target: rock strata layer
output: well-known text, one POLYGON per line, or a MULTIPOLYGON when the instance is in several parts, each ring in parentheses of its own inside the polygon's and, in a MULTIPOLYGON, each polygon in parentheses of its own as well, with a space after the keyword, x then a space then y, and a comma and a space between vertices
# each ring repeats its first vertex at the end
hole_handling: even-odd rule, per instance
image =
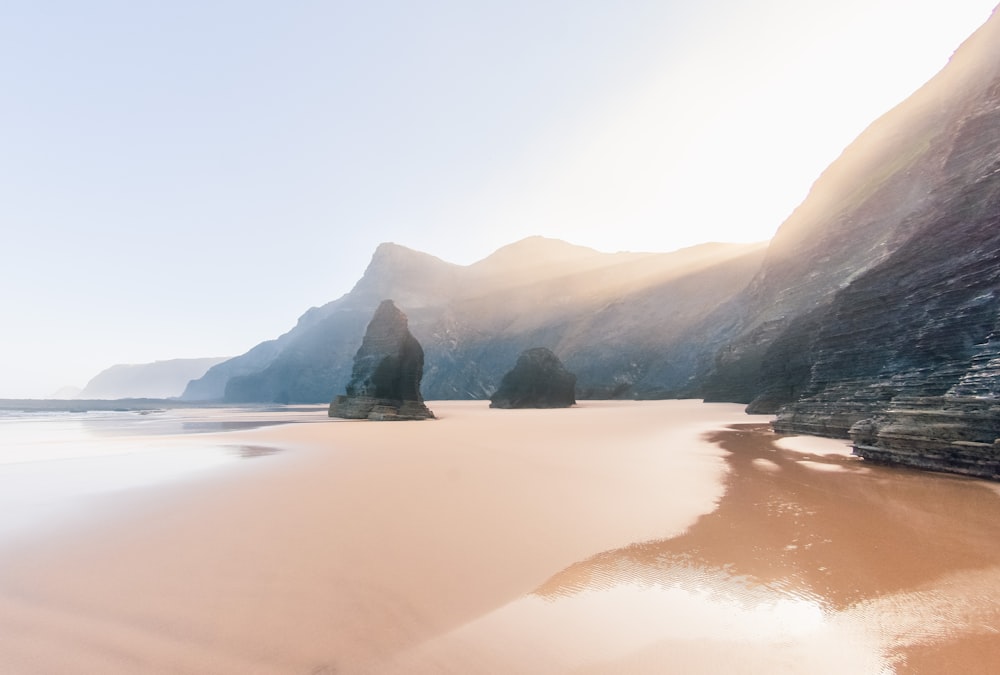
POLYGON ((850 429, 855 454, 872 461, 995 479, 1000 479, 1000 401, 972 398, 946 397, 928 397, 896 400, 886 409, 873 417, 856 422, 850 429))
POLYGON ((352 419, 389 420, 412 420, 434 418, 433 414, 424 403, 419 389, 423 373, 424 354, 422 347, 409 331, 406 315, 397 308, 392 300, 384 300, 379 306, 367 328, 362 344, 355 355, 351 379, 346 389, 346 394, 337 396, 330 405, 329 416, 352 419))
POLYGON ((500 386, 491 399, 491 408, 552 408, 569 407, 575 404, 575 394, 576 376, 567 370, 555 354, 547 348, 532 348, 521 353, 514 368, 503 376, 500 386))

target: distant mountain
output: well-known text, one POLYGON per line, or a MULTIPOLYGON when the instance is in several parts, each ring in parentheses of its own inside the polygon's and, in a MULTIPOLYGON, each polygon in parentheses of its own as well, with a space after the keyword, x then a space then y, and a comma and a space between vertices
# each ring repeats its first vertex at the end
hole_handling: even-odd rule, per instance
POLYGON ((82 390, 76 386, 68 385, 58 389, 47 397, 48 399, 67 400, 75 399, 79 397, 82 390))
POLYGON ((354 355, 371 314, 383 299, 393 299, 409 318, 410 328, 425 350, 424 396, 428 399, 487 399, 523 350, 540 346, 552 349, 577 376, 580 397, 640 397, 678 395, 690 388, 697 361, 706 357, 716 336, 702 325, 747 282, 760 265, 765 245, 707 244, 669 253, 604 253, 552 239, 532 237, 504 247, 474 265, 458 266, 390 242, 379 246, 362 278, 348 294, 322 307, 308 310, 291 331, 213 368, 186 388, 184 399, 238 402, 327 402, 347 384, 354 355))
POLYGON ((90 380, 84 388, 73 398, 90 399, 151 398, 173 398, 181 395, 190 381, 202 377, 209 368, 227 359, 219 357, 212 358, 180 359, 167 360, 144 364, 122 364, 113 366, 103 371, 90 380))

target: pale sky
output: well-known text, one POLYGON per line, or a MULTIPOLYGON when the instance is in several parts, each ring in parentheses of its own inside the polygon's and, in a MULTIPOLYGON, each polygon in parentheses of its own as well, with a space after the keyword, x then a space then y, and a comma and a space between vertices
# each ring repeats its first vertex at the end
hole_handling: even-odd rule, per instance
POLYGON ((314 1, 207 0, 135 1, 6 0, 0 4, 0 350, 0 397, 46 397, 65 385, 81 386, 108 365, 185 357, 236 355, 291 328, 301 313, 350 291, 379 242, 392 241, 465 265, 527 235, 544 235, 603 250, 667 251, 704 241, 768 240, 822 171, 860 131, 937 72, 960 43, 988 18, 996 0, 690 0, 314 1))

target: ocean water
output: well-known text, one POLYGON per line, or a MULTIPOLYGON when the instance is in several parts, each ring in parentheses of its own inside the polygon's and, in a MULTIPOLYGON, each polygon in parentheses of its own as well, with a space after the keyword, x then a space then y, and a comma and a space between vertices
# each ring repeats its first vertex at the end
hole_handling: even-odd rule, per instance
POLYGON ((317 410, 296 408, 203 408, 142 411, 40 412, 0 411, 0 544, 23 532, 83 514, 95 496, 190 478, 208 471, 216 471, 238 460, 267 454, 264 448, 244 446, 218 434, 316 417, 317 410))

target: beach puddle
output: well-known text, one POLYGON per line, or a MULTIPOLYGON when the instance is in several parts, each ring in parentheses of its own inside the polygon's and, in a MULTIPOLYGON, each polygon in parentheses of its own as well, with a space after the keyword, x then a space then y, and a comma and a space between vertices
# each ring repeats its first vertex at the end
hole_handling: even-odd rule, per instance
POLYGON ((272 455, 283 451, 284 449, 272 446, 250 445, 244 445, 240 446, 226 446, 233 454, 242 459, 250 459, 272 455))
POLYGON ((91 413, 79 416, 78 420, 81 434, 99 438, 141 435, 146 436, 162 436, 235 432, 304 421, 315 421, 303 415, 262 411, 236 411, 229 409, 195 409, 191 410, 148 411, 115 413, 91 413))

